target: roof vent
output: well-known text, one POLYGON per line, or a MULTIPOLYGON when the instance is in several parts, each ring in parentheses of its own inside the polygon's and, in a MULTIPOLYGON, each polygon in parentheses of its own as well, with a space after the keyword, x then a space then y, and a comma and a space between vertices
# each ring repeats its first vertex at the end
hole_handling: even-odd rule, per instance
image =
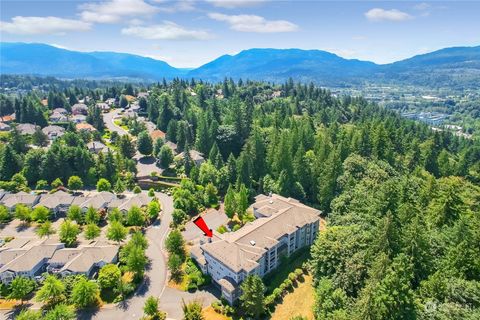
POLYGON ((254 240, 250 240, 250 244, 253 246, 255 246, 256 242, 254 240))

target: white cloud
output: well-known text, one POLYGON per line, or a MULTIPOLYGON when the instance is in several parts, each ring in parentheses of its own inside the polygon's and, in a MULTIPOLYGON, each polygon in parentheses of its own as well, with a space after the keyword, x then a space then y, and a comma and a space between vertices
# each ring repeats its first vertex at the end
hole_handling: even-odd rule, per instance
POLYGON ((398 22, 408 20, 413 18, 412 16, 407 13, 401 11, 396 9, 387 10, 380 8, 373 8, 365 13, 366 18, 371 21, 393 21, 398 22))
POLYGON ((151 40, 207 40, 213 38, 208 32, 201 30, 197 30, 187 29, 175 23, 167 21, 164 21, 163 24, 147 26, 132 26, 122 29, 121 33, 125 35, 129 35, 151 40))
POLYGON ((420 10, 421 11, 429 9, 431 6, 430 4, 423 2, 421 3, 415 4, 413 8, 417 10, 420 10))
POLYGON ((295 24, 285 20, 267 20, 263 17, 255 15, 227 15, 219 13, 210 13, 208 16, 212 19, 219 21, 227 22, 233 30, 244 32, 269 33, 286 32, 292 32, 298 30, 298 26, 295 24))
POLYGON ((47 34, 62 35, 72 31, 85 31, 90 30, 92 24, 82 21, 62 18, 50 16, 46 17, 32 17, 16 16, 12 18, 11 22, 0 21, 0 31, 13 34, 28 35, 47 34))
POLYGON ((110 0, 105 2, 95 3, 86 3, 79 6, 80 10, 84 10, 79 14, 84 21, 102 23, 115 23, 121 21, 121 18, 142 15, 150 15, 160 10, 156 7, 151 5, 142 0, 110 0))
POLYGON ((218 7, 230 9, 236 8, 253 6, 257 5, 262 2, 264 2, 264 0, 205 0, 208 2, 212 4, 213 6, 218 7))

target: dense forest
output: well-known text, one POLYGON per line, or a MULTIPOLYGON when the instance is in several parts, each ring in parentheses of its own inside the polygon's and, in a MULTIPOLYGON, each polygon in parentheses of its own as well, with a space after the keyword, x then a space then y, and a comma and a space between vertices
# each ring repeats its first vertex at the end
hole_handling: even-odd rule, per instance
MULTIPOLYGON (((16 97, 4 95, 0 98, 0 113, 5 114, 15 111, 22 121, 40 123, 52 109, 58 107, 68 108, 79 99, 88 96, 95 101, 149 90, 149 96, 142 104, 144 114, 181 150, 196 149, 209 160, 197 168, 186 160, 183 172, 198 185, 213 184, 222 197, 230 187, 239 190, 246 187, 250 198, 259 193, 273 192, 296 198, 323 211, 328 223, 327 229, 320 234, 312 250, 311 266, 314 277, 316 296, 315 316, 320 319, 479 319, 480 310, 480 142, 457 137, 447 132, 435 132, 425 125, 403 119, 396 113, 370 103, 364 99, 345 96, 335 97, 328 90, 289 81, 281 85, 225 79, 222 83, 212 84, 194 80, 163 82, 147 87, 117 84, 93 89, 89 86, 63 85, 59 88, 53 81, 48 90, 36 90, 16 97), (48 97, 49 104, 44 106, 39 101, 48 97)), ((46 150, 29 148, 21 136, 13 131, 0 147, 0 180, 9 180, 16 172, 22 172, 31 185, 42 179, 50 181, 60 176, 65 179, 74 173, 92 184, 103 176, 113 183, 121 179, 131 179, 135 171, 131 158, 131 142, 117 142, 117 151, 93 158, 84 146, 93 136, 76 133, 73 127, 68 127, 69 132, 46 150)))

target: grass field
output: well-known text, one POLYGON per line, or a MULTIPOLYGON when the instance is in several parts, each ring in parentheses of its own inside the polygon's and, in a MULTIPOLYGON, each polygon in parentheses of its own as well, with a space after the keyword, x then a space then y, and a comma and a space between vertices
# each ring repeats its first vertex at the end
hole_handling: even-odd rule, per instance
POLYGON ((278 304, 275 309, 270 319, 273 320, 289 320, 291 317, 299 315, 303 316, 310 320, 313 320, 314 318, 312 309, 314 304, 314 290, 312 286, 312 275, 307 275, 304 282, 300 282, 293 292, 286 295, 283 299, 282 303, 278 304))
POLYGON ((263 280, 267 288, 267 293, 265 294, 270 294, 274 289, 279 287, 282 282, 288 277, 289 273, 302 266, 302 265, 310 256, 310 248, 304 248, 299 250, 293 254, 289 257, 283 260, 277 268, 272 272, 266 276, 263 280))
POLYGON ((210 306, 209 306, 205 308, 204 308, 202 312, 203 315, 206 320, 230 320, 233 318, 227 316, 216 313, 214 309, 210 306))

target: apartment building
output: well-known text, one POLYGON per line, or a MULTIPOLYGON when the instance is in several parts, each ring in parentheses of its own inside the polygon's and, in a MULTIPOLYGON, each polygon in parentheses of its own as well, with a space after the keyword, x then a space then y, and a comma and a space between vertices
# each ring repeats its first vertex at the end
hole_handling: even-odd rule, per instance
POLYGON ((281 256, 288 256, 301 248, 312 244, 319 230, 321 217, 319 210, 307 206, 292 198, 286 198, 276 194, 256 196, 254 204, 250 208, 257 219, 252 222, 248 223, 239 230, 222 234, 215 232, 213 237, 208 242, 192 248, 191 254, 200 266, 204 273, 208 273, 221 289, 223 298, 232 303, 240 296, 239 284, 249 275, 255 274, 262 277, 275 269, 279 265, 281 256))

